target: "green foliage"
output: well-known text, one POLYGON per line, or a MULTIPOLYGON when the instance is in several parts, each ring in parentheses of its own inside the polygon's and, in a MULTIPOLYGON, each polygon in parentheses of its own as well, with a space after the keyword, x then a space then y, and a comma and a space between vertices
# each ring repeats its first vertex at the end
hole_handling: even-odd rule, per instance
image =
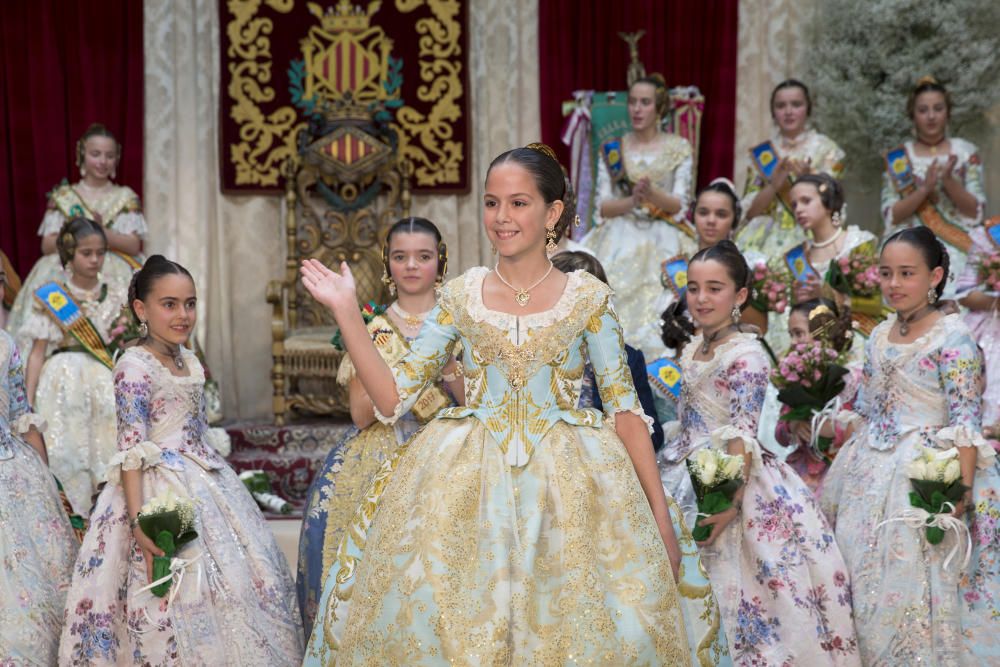
POLYGON ((949 90, 953 103, 950 128, 955 135, 973 135, 984 126, 984 113, 1000 99, 1000 37, 1000 2, 989 0, 840 0, 821 4, 806 33, 812 48, 805 53, 804 75, 816 101, 814 119, 821 131, 833 138, 847 152, 850 168, 869 175, 881 170, 881 152, 909 138, 912 125, 906 113, 906 101, 920 76, 932 75, 949 90))

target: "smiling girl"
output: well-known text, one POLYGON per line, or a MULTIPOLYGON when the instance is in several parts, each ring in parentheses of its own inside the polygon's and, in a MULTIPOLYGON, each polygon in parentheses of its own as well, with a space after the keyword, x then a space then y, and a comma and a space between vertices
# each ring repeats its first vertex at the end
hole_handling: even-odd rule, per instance
POLYGON ((700 545, 702 558, 717 597, 734 665, 859 665, 846 570, 829 527, 809 489, 788 465, 763 452, 757 438, 758 420, 772 366, 756 333, 745 332, 739 321, 749 295, 752 273, 734 243, 725 240, 696 254, 691 260, 686 300, 699 332, 684 348, 680 366, 684 369, 679 421, 665 428, 668 443, 659 455, 660 475, 666 490, 686 511, 687 525, 695 525, 696 498, 685 460, 701 448, 714 447, 745 458, 744 485, 737 491, 731 508, 703 519, 700 524, 713 527, 710 537, 700 545))
POLYGON ((382 466, 355 521, 363 549, 340 553, 329 578, 338 586, 320 605, 305 664, 448 664, 542 664, 560 660, 607 664, 628 656, 637 664, 685 664, 690 657, 674 579, 680 555, 654 459, 648 424, 635 394, 608 286, 584 271, 557 272, 545 252, 546 238, 566 211, 564 176, 550 148, 535 144, 503 153, 490 164, 485 185, 484 228, 499 257, 494 268, 476 267, 446 284, 407 355, 390 367, 378 353, 359 313, 352 274, 345 263, 337 273, 310 259, 302 266, 303 284, 317 300, 331 309, 378 420, 394 424, 450 359, 456 342, 464 348, 465 406, 445 409, 404 445, 396 462, 382 466), (585 351, 593 367, 605 412, 578 408, 585 351))
MULTIPOLYGON (((57 245, 58 235, 64 224, 72 218, 85 217, 96 222, 105 230, 108 254, 103 271, 108 280, 127 283, 142 260, 142 244, 147 228, 138 196, 130 187, 114 183, 123 148, 111 131, 97 122, 90 126, 76 143, 74 158, 81 177, 74 184, 64 181, 47 194, 46 211, 38 231, 43 255, 36 263, 24 281, 24 286, 12 306, 7 329, 17 337, 17 332, 29 314, 34 300, 33 295, 41 284, 60 278, 60 263, 57 245)), ((29 351, 21 347, 22 354, 27 355, 29 351)))
POLYGON ((114 368, 119 451, 108 465, 107 482, 98 499, 74 569, 59 652, 59 665, 102 665, 137 664, 167 665, 288 666, 300 664, 303 639, 293 584, 285 559, 253 498, 236 474, 208 442, 204 395, 204 370, 195 354, 184 346, 196 325, 197 301, 194 282, 186 268, 155 254, 133 278, 129 291, 131 313, 140 323, 141 343, 124 351, 114 368), (153 556, 164 555, 139 524, 138 515, 145 502, 168 493, 194 501, 196 538, 177 551, 173 575, 167 597, 155 597, 151 591, 153 556))

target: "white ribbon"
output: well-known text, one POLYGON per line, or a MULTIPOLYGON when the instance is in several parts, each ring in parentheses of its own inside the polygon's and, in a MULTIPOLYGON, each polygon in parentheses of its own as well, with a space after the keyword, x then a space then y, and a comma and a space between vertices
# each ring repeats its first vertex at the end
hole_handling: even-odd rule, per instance
POLYGON ((945 513, 930 513, 921 508, 911 507, 904 510, 899 516, 883 521, 876 526, 876 531, 890 523, 899 521, 912 528, 917 529, 932 527, 938 528, 944 531, 954 530, 958 536, 956 542, 943 563, 943 568, 947 570, 953 558, 957 553, 961 545, 961 537, 965 536, 965 555, 962 561, 962 569, 967 566, 971 557, 972 547, 971 535, 965 522, 953 516, 950 512, 954 511, 954 504, 947 502, 942 506, 949 510, 945 513))
MULTIPOLYGON (((172 604, 183 580, 187 568, 202 558, 205 552, 200 552, 195 556, 187 559, 175 557, 170 560, 169 573, 139 589, 133 595, 133 599, 140 594, 168 581, 171 581, 170 592, 168 598, 168 605, 172 604)), ((196 588, 200 590, 202 574, 202 566, 198 564, 196 588)), ((159 625, 145 630, 134 630, 140 634, 156 630, 163 630, 159 625)), ((154 625, 151 619, 146 615, 145 608, 140 607, 148 622, 154 625)))
MULTIPOLYGON (((840 395, 837 395, 827 403, 820 411, 813 414, 811 421, 811 429, 810 450, 816 454, 821 455, 818 445, 818 440, 820 436, 820 431, 827 422, 836 423, 836 417, 839 413, 842 407, 842 400, 840 395)), ((831 442, 831 449, 833 445, 831 442)))

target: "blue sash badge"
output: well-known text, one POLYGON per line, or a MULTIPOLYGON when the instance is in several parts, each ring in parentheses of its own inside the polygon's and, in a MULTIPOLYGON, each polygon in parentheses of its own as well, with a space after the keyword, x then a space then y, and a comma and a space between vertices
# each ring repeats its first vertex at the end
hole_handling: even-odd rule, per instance
POLYGON ((675 399, 679 399, 682 385, 682 376, 680 366, 672 359, 664 357, 646 365, 646 369, 649 381, 655 387, 665 396, 671 396, 675 399))
POLYGON ((805 244, 800 244, 788 251, 785 256, 786 263, 792 274, 793 278, 797 281, 805 283, 809 274, 819 276, 807 259, 805 251, 805 244))
POLYGON ((885 162, 887 167, 887 171, 892 179, 894 187, 897 191, 902 191, 908 188, 916 185, 913 170, 907 153, 905 147, 900 146, 885 153, 885 162))
POLYGON ((769 140, 751 148, 751 156, 760 172, 765 178, 770 179, 779 160, 776 150, 769 140))
POLYGON ((67 328, 71 327, 83 314, 76 302, 66 292, 62 286, 56 282, 48 282, 36 291, 36 295, 40 302, 47 307, 55 318, 67 328))
POLYGON ((664 261, 661 265, 661 284, 672 291, 677 299, 683 298, 686 291, 687 280, 688 260, 686 257, 680 255, 664 261))

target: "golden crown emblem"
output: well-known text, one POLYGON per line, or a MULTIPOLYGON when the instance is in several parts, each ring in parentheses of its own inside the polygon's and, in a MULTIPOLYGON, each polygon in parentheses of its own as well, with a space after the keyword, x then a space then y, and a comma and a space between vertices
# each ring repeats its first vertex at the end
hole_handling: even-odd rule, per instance
POLYGON ((308 6, 309 12, 320 19, 324 30, 331 33, 347 31, 352 32, 360 32, 366 30, 370 27, 371 18, 380 8, 381 0, 372 0, 364 10, 360 5, 354 5, 348 0, 340 0, 335 6, 328 6, 325 11, 317 3, 309 2, 308 6))

